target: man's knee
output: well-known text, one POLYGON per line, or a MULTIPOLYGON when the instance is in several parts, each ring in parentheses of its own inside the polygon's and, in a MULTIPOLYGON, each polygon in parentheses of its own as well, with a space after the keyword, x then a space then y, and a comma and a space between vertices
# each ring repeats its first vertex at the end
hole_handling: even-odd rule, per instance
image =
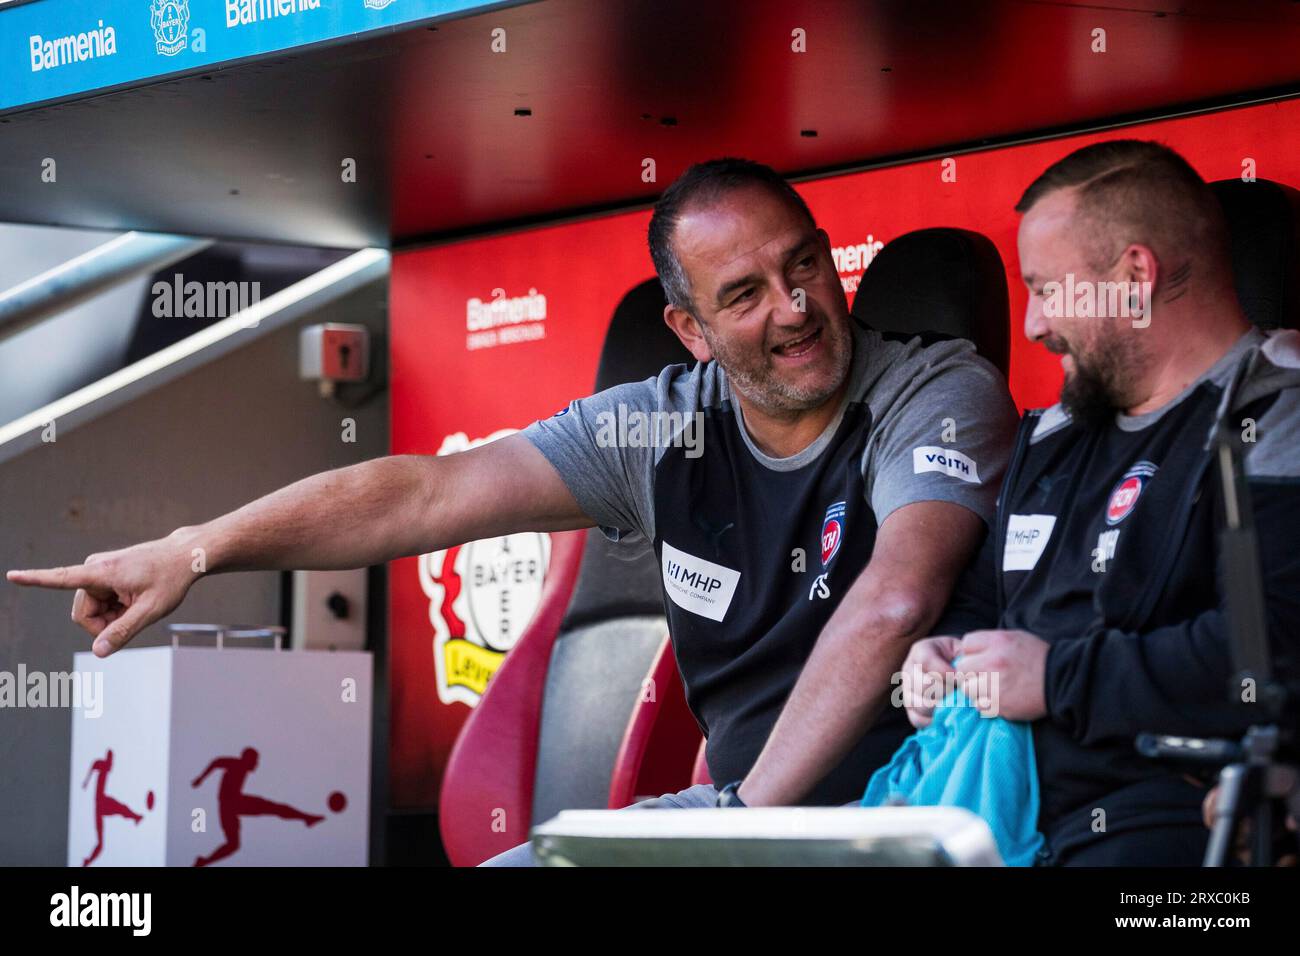
POLYGON ((641 801, 623 809, 701 808, 716 807, 718 790, 710 784, 697 784, 675 793, 665 794, 659 797, 641 801))

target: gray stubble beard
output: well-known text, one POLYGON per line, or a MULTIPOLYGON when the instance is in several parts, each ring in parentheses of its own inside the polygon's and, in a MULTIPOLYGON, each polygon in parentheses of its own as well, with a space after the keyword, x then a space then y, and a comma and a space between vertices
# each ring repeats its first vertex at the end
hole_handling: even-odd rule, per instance
POLYGON ((722 349, 704 324, 700 323, 702 333, 714 356, 727 374, 731 386, 752 403, 765 411, 778 414, 807 411, 821 406, 842 386, 849 372, 852 359, 852 335, 846 322, 836 324, 829 320, 822 324, 823 334, 835 338, 826 342, 835 363, 832 369, 831 384, 813 391, 785 385, 777 379, 764 352, 765 369, 757 372, 733 360, 727 348, 722 349))

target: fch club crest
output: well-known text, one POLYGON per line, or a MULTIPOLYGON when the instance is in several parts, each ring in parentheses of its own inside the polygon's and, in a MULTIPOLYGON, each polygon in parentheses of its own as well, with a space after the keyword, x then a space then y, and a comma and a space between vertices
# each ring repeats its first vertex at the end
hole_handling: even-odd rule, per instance
POLYGON ((828 581, 829 573, 829 565, 839 551, 843 542, 845 530, 846 501, 841 501, 833 504, 828 508, 824 519, 820 537, 820 554, 823 572, 814 579, 808 595, 809 600, 830 598, 830 590, 828 581))
POLYGON ((155 38, 155 46, 157 54, 173 57, 188 46, 188 28, 190 16, 188 0, 152 0, 150 11, 150 20, 155 38))
POLYGON ((1105 516, 1107 525, 1113 526, 1118 524, 1132 512, 1147 482, 1158 471, 1157 466, 1148 461, 1140 461, 1127 471, 1113 489, 1108 500, 1105 516))
POLYGON ((830 506, 826 513, 821 534, 821 559, 824 570, 841 548, 844 532, 844 521, 846 509, 846 502, 842 501, 830 506))

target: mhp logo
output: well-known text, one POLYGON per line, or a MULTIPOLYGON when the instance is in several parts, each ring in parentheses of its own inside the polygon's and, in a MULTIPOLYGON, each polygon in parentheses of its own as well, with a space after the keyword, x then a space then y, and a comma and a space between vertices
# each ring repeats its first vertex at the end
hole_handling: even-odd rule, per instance
POLYGON ((721 587, 721 580, 704 574, 698 571, 687 570, 683 565, 670 560, 666 562, 668 576, 673 580, 707 594, 721 587))

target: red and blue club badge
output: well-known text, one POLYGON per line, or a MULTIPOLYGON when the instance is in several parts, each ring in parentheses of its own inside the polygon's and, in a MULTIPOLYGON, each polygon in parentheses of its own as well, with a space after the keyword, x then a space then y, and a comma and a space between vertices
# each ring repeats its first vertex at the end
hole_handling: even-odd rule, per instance
POLYGON ((843 501, 830 505, 826 513, 821 534, 821 558, 823 569, 827 567, 840 549, 845 531, 845 524, 846 502, 843 501))
POLYGON ((1109 496, 1105 515, 1107 524, 1112 526, 1121 522, 1133 511, 1142 492, 1150 478, 1156 473, 1159 467, 1148 461, 1141 461, 1126 471, 1109 496))

